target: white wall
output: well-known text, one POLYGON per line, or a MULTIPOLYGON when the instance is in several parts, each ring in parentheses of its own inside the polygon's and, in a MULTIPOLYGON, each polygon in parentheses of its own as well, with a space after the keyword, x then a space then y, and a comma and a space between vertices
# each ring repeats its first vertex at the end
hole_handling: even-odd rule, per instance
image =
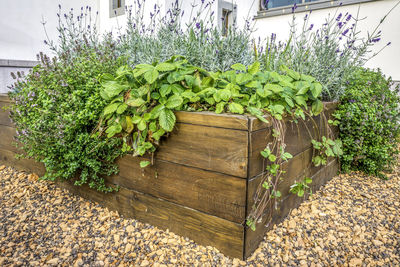
POLYGON ((60 0, 56 1, 52 0, 2 0, 0 6, 0 59, 29 60, 36 60, 36 54, 41 51, 48 52, 44 44, 45 36, 41 22, 43 17, 47 24, 47 31, 51 39, 56 39, 58 35, 56 29, 58 19, 57 15, 58 9, 58 4, 61 4, 63 12, 67 12, 71 8, 77 11, 83 6, 90 5, 95 13, 98 8, 98 1, 109 1, 103 0, 60 0))
MULTIPOLYGON (((382 32, 382 40, 376 44, 374 50, 376 51, 389 42, 391 42, 390 46, 386 48, 379 54, 367 63, 367 67, 374 68, 381 68, 384 73, 391 76, 395 80, 400 80, 400 5, 386 18, 381 28, 382 32)), ((358 23, 358 27, 363 36, 367 36, 368 31, 371 32, 388 11, 397 3, 397 0, 385 0, 383 1, 376 1, 354 5, 343 6, 339 8, 338 13, 342 12, 344 14, 347 12, 355 16, 359 6, 360 8, 359 18, 366 18, 358 23)), ((272 32, 277 34, 277 39, 284 40, 288 37, 289 31, 289 23, 292 19, 292 15, 289 8, 287 15, 283 15, 265 18, 257 19, 256 24, 257 31, 254 35, 265 37, 270 36, 272 32)), ((314 23, 316 28, 321 25, 329 14, 334 14, 337 8, 325 8, 327 9, 316 10, 311 13, 310 23, 314 23)), ((306 12, 301 12, 296 15, 297 20, 301 23, 306 12)))

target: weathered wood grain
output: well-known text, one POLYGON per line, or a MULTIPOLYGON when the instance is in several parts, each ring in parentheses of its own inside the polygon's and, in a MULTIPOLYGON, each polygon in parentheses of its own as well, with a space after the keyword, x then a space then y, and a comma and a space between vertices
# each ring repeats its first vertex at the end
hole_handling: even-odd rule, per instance
MULTIPOLYGON (((304 177, 311 177, 322 168, 321 166, 317 167, 314 166, 311 161, 313 156, 313 150, 314 149, 310 148, 305 151, 298 154, 294 157, 282 165, 282 169, 287 172, 282 175, 282 178, 278 185, 278 189, 281 193, 281 197, 282 199, 289 195, 290 186, 296 182, 294 181, 300 181, 304 179, 304 177)), ((254 177, 248 181, 247 212, 250 212, 254 203, 254 196, 257 189, 263 179, 263 174, 259 174, 258 176, 254 177)))
POLYGON ((248 130, 249 125, 248 121, 248 117, 244 115, 224 114, 217 114, 213 112, 193 112, 179 111, 175 113, 178 123, 187 123, 191 124, 207 126, 223 128, 242 130, 248 130))
MULTIPOLYGON (((249 131, 251 132, 256 131, 270 127, 270 124, 267 124, 261 121, 254 117, 250 116, 249 119, 249 131)), ((334 112, 338 105, 338 102, 323 102, 324 106, 324 113, 326 114, 330 114, 334 112)), ((267 121, 270 121, 271 119, 270 115, 265 115, 267 116, 264 116, 267 121)), ((289 117, 285 117, 284 120, 291 120, 293 119, 289 117)))
POLYGON ((126 156, 117 161, 120 171, 118 175, 107 179, 111 182, 121 186, 157 197, 223 218, 238 223, 243 223, 245 219, 246 193, 246 180, 232 176, 181 165, 161 160, 155 160, 154 165, 144 168, 140 168, 139 163, 141 159, 136 157, 126 156))
POLYGON ((132 190, 121 187, 118 193, 107 194, 103 194, 93 190, 85 186, 81 187, 74 186, 67 183, 63 183, 63 187, 83 197, 97 202, 112 210, 116 210, 121 214, 125 216, 135 218, 143 222, 152 224, 163 229, 168 229, 177 234, 188 237, 203 245, 209 245, 217 247, 221 252, 233 257, 242 258, 243 254, 244 229, 242 225, 214 216, 210 215, 179 205, 132 190))
MULTIPOLYGON (((246 258, 250 256, 258 246, 263 239, 266 232, 271 229, 273 225, 278 223, 282 221, 289 213, 291 209, 297 208, 308 196, 303 198, 296 196, 298 195, 290 194, 283 198, 279 201, 277 210, 273 209, 272 221, 268 223, 269 219, 266 215, 262 220, 257 226, 255 231, 252 231, 250 228, 246 227, 245 232, 245 252, 244 257, 246 258)), ((327 165, 322 168, 318 171, 311 177, 313 181, 312 186, 314 192, 322 185, 324 184, 336 174, 338 170, 338 165, 337 160, 333 160, 327 165)), ((268 207, 271 209, 272 207, 268 207)))
POLYGON ((16 134, 16 129, 12 127, 3 125, 0 125, 0 148, 14 152, 19 152, 15 145, 14 144, 16 141, 15 142, 14 137, 16 134))
POLYGON ((9 117, 9 111, 3 108, 9 106, 9 102, 6 102, 0 101, 0 125, 13 126, 13 125, 9 117))
MULTIPOLYGON (((327 131, 325 127, 328 120, 332 118, 333 109, 337 104, 336 102, 332 103, 329 102, 324 106, 325 110, 321 115, 312 117, 314 118, 307 117, 305 121, 299 119, 297 124, 288 118, 285 119, 286 130, 285 137, 284 137, 286 146, 285 151, 291 153, 293 156, 311 147, 312 147, 311 140, 315 139, 319 136, 327 136, 327 131)), ((250 132, 249 161, 249 177, 253 177, 259 174, 264 170, 266 165, 268 162, 259 153, 264 149, 268 143, 273 141, 271 126, 260 130, 250 132)), ((331 127, 337 137, 339 130, 335 127, 331 127)), ((251 121, 250 124, 256 125, 257 127, 258 123, 251 121)))
POLYGON ((3 164, 13 167, 14 167, 19 170, 22 170, 32 172, 37 174, 40 176, 44 175, 45 172, 43 164, 37 162, 31 159, 23 159, 25 158, 17 159, 15 157, 16 153, 11 151, 0 148, 0 163, 3 164))
POLYGON ((156 158, 167 161, 222 173, 243 178, 247 178, 248 136, 248 131, 219 128, 196 125, 177 123, 172 134, 162 142, 156 153, 156 158))
POLYGON ((10 102, 10 100, 7 94, 0 94, 0 102, 10 102))

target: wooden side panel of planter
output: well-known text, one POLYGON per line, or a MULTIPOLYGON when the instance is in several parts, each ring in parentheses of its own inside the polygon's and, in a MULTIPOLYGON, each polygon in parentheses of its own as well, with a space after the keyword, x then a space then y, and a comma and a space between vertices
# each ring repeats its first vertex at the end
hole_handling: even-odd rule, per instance
MULTIPOLYGON (((163 141, 158 149, 156 157, 163 160, 184 165, 222 173, 243 178, 247 177, 248 138, 248 132, 243 130, 230 129, 182 123, 177 123, 171 135, 163 141)), ((220 117, 215 116, 213 120, 219 120, 220 117)))
MULTIPOLYGON (((293 194, 288 193, 283 194, 278 204, 278 208, 276 211, 274 206, 268 208, 273 211, 272 220, 268 223, 269 219, 266 215, 261 222, 257 226, 255 231, 252 231, 248 226, 245 230, 245 241, 244 248, 245 252, 244 257, 245 258, 249 257, 257 248, 260 243, 263 239, 266 232, 272 228, 274 224, 278 224, 280 222, 289 214, 290 210, 298 207, 305 199, 293 194)), ((313 181, 312 186, 313 193, 317 190, 330 179, 337 174, 338 170, 338 164, 337 160, 333 160, 325 166, 321 168, 315 173, 311 176, 313 181)), ((256 185, 249 185, 249 191, 250 187, 254 187, 256 185)), ((279 189, 283 190, 282 185, 279 189)), ((304 177, 298 177, 299 180, 304 177)), ((295 179, 292 179, 292 183, 293 183, 295 179)))
POLYGON ((121 214, 125 216, 137 219, 143 222, 149 223, 164 229, 168 228, 173 232, 180 235, 189 237, 202 245, 209 245, 217 247, 221 252, 233 257, 243 258, 244 229, 242 225, 214 216, 203 213, 193 209, 176 204, 132 190, 121 188, 119 192, 105 195, 86 187, 78 187, 65 183, 61 186, 83 197, 98 202, 113 210, 117 210, 121 214))
MULTIPOLYGON (((308 116, 305 121, 299 119, 298 123, 292 122, 288 119, 286 121, 286 133, 284 138, 286 146, 285 150, 294 156, 304 151, 313 145, 311 143, 312 138, 316 138, 319 134, 326 135, 324 131, 324 125, 337 104, 333 103, 327 103, 324 107, 324 112, 320 115, 312 118, 311 120, 308 116)), ((250 122, 250 130, 249 165, 249 177, 251 178, 256 176, 263 172, 265 169, 267 162, 259 153, 265 148, 268 143, 273 141, 272 132, 272 127, 266 127, 267 125, 256 119, 252 119, 250 122)))
POLYGON ((219 173, 186 166, 162 160, 156 159, 154 165, 142 169, 139 165, 141 158, 126 156, 118 161, 120 171, 118 175, 108 178, 109 181, 129 189, 135 190, 179 204, 235 222, 239 223, 243 223, 245 219, 246 195, 246 180, 241 178, 231 176, 219 173))

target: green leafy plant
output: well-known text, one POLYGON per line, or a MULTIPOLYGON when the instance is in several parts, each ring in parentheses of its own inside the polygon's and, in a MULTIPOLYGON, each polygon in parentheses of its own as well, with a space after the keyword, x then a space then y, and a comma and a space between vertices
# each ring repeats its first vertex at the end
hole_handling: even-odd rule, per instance
MULTIPOLYGON (((103 88, 100 95, 109 103, 104 109, 102 118, 96 134, 109 137, 121 137, 125 142, 124 151, 131 152, 136 156, 142 156, 147 152, 151 153, 155 151, 161 137, 172 131, 176 120, 174 111, 184 110, 191 111, 213 111, 217 113, 226 112, 240 114, 249 113, 268 123, 263 116, 268 113, 277 120, 281 120, 285 112, 299 111, 307 108, 307 102, 312 103, 310 113, 319 114, 323 108, 322 102, 318 97, 322 89, 321 85, 311 77, 302 75, 283 66, 282 71, 288 75, 281 75, 275 72, 260 71, 258 62, 247 67, 241 64, 234 64, 231 70, 224 72, 209 72, 201 68, 190 65, 185 58, 175 56, 169 60, 158 64, 139 64, 133 69, 127 66, 120 67, 114 75, 106 73, 101 78, 103 88)), ((282 156, 285 160, 292 155, 282 152, 282 156)))
POLYGON ((116 158, 123 154, 120 147, 123 142, 119 139, 93 138, 91 132, 97 124, 106 104, 100 95, 101 86, 96 77, 105 71, 114 72, 121 63, 121 59, 117 59, 112 42, 98 43, 95 48, 88 45, 83 49, 71 50, 70 56, 66 55, 62 58, 55 58, 51 61, 46 55, 40 54, 41 64, 37 66, 23 79, 18 79, 9 95, 13 102, 10 107, 11 117, 17 129, 17 146, 22 149, 25 153, 19 156, 31 158, 43 163, 46 169, 46 174, 41 178, 49 180, 61 179, 65 180, 74 179, 76 185, 88 184, 92 188, 105 192, 111 191, 115 189, 106 185, 103 177, 118 172, 117 166, 114 162, 116 158))
POLYGON ((386 78, 380 71, 376 71, 365 69, 359 69, 356 73, 348 78, 348 86, 334 115, 340 122, 339 126, 340 132, 340 138, 343 143, 343 154, 341 157, 341 167, 343 171, 358 170, 384 178, 385 176, 384 171, 390 171, 397 160, 399 136, 400 136, 400 106, 399 87, 391 89, 391 80, 386 78))
POLYGON ((312 160, 315 166, 326 165, 329 157, 338 157, 342 155, 343 154, 342 147, 342 143, 340 139, 333 140, 322 135, 321 142, 314 140, 311 141, 314 149, 318 151, 319 152, 317 156, 313 157, 313 159, 312 160))
POLYGON ((299 197, 303 197, 306 191, 309 190, 309 194, 312 195, 312 188, 308 187, 310 186, 308 185, 312 183, 312 179, 308 177, 305 177, 303 181, 295 182, 294 184, 290 186, 290 188, 289 192, 290 192, 297 195, 299 197))

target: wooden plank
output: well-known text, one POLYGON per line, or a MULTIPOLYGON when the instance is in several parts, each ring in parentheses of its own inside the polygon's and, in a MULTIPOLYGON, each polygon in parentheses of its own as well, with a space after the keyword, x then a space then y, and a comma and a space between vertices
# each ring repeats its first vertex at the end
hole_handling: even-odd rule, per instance
POLYGON ((242 130, 248 130, 249 123, 248 122, 248 117, 244 115, 224 114, 217 114, 213 112, 193 112, 179 111, 175 113, 178 123, 187 123, 191 124, 207 126, 224 128, 242 130))
POLYGON ((32 172, 37 174, 40 176, 44 175, 45 171, 44 169, 44 165, 35 161, 31 159, 16 159, 15 157, 16 153, 11 151, 0 148, 0 163, 9 166, 14 167, 17 169, 32 172))
MULTIPOLYGON (((311 139, 317 136, 316 128, 313 122, 308 117, 307 121, 298 121, 298 123, 290 122, 286 122, 285 142, 286 146, 285 151, 290 153, 294 156, 311 147, 311 139)), ((267 145, 269 143, 273 141, 272 132, 270 128, 265 129, 261 130, 250 133, 250 143, 249 166, 249 177, 253 177, 261 173, 269 162, 262 157, 260 153, 267 145)), ((317 125, 319 125, 319 118, 315 118, 317 125)))
POLYGON ((16 147, 14 144, 16 141, 15 142, 14 137, 16 134, 16 129, 12 127, 3 125, 0 125, 0 148, 14 152, 18 153, 20 152, 16 147))
MULTIPOLYGON (((281 199, 285 198, 289 193, 290 186, 296 182, 294 181, 299 181, 303 180, 305 176, 311 177, 322 168, 321 166, 317 167, 314 166, 311 161, 313 156, 313 150, 314 149, 310 148, 305 151, 297 155, 288 161, 283 164, 282 169, 287 172, 282 175, 282 179, 278 185, 278 189, 281 193, 281 199)), ((254 195, 258 187, 263 179, 263 173, 251 179, 248 183, 248 189, 247 212, 250 212, 254 203, 254 195)))
POLYGON ((246 180, 231 176, 168 162, 161 160, 155 160, 154 165, 144 168, 140 168, 139 163, 141 159, 136 157, 126 156, 117 161, 121 172, 117 175, 106 179, 113 183, 123 187, 141 192, 179 204, 238 223, 243 223, 245 219, 246 193, 246 180))
POLYGON ((226 255, 239 258, 243 258, 244 227, 240 224, 234 223, 227 220, 210 215, 176 204, 135 191, 121 187, 118 193, 105 194, 92 190, 85 186, 81 187, 74 186, 64 182, 61 186, 80 196, 97 202, 112 210, 115 210, 124 216, 134 218, 140 221, 154 225, 163 229, 169 229, 176 234, 190 238, 202 245, 210 245, 217 248, 226 255))
POLYGON ((167 161, 217 172, 239 177, 246 178, 247 174, 248 140, 248 131, 237 130, 178 123, 170 136, 161 142, 161 144, 156 153, 156 158, 167 161))
MULTIPOLYGON (((290 194, 283 199, 279 202, 277 210, 273 210, 272 221, 267 226, 265 226, 268 220, 267 216, 263 218, 261 223, 257 224, 255 232, 248 228, 245 229, 245 258, 249 257, 257 248, 259 244, 263 239, 266 232, 272 228, 274 224, 278 224, 280 222, 289 214, 290 210, 298 207, 308 196, 301 198, 294 194, 290 194)), ((328 165, 323 167, 316 173, 311 177, 313 180, 313 192, 315 192, 320 186, 324 184, 334 176, 337 174, 338 169, 338 165, 337 160, 332 160, 328 165)))
MULTIPOLYGON (((328 110, 320 115, 312 118, 307 117, 305 121, 298 119, 298 123, 288 120, 286 122, 285 142, 286 146, 285 151, 290 153, 294 156, 311 147, 312 147, 311 140, 316 138, 319 136, 327 136, 327 130, 325 125, 331 116, 332 110, 328 110)), ((261 173, 269 162, 263 158, 260 153, 266 146, 268 143, 273 141, 271 128, 265 128, 260 130, 251 132, 250 134, 249 173, 249 177, 253 177, 261 173)), ((338 129, 334 127, 332 129, 337 137, 338 134, 338 129)), ((334 106, 332 103, 328 107, 334 106)))
MULTIPOLYGON (((263 129, 269 128, 271 126, 263 122, 252 116, 249 116, 249 131, 254 132, 252 131, 257 131, 263 129)), ((339 103, 340 102, 324 102, 324 113, 332 113, 337 107, 339 103)), ((271 119, 270 115, 265 115, 267 116, 264 116, 266 120, 270 121, 271 119)), ((285 117, 284 120, 292 120, 292 118, 290 117, 285 117)))
POLYGON ((9 106, 9 102, 0 101, 0 125, 13 126, 13 125, 9 117, 9 111, 4 109, 5 107, 9 106))
POLYGON ((7 94, 0 94, 0 102, 10 102, 10 100, 7 94))

